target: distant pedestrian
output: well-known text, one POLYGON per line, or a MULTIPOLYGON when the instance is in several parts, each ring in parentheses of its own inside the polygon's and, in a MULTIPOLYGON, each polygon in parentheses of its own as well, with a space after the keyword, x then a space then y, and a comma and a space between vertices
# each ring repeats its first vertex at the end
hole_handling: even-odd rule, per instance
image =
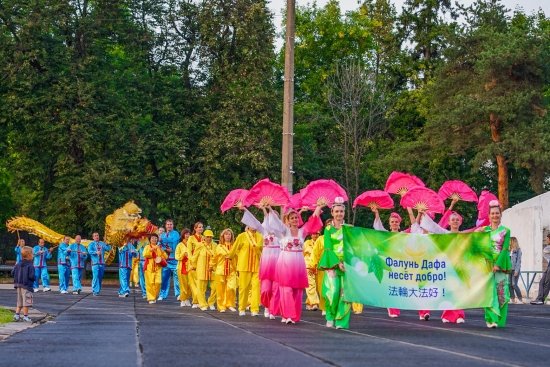
POLYGON ((509 274, 509 280, 511 300, 510 303, 523 304, 522 295, 520 290, 518 286, 518 280, 520 275, 521 269, 521 264, 522 252, 516 237, 511 237, 510 242, 510 253, 512 265, 512 270, 509 274))
POLYGON ((27 322, 32 322, 28 315, 28 310, 33 304, 33 285, 35 277, 35 270, 33 264, 33 249, 27 246, 21 247, 21 260, 14 268, 12 272, 14 279, 14 287, 17 291, 17 303, 14 317, 14 321, 18 321, 21 320, 27 322), (21 311, 23 311, 23 317, 21 317, 21 311))
POLYGON ((543 274, 539 282, 539 290, 537 298, 530 304, 537 305, 543 305, 550 291, 550 233, 546 237, 547 245, 543 250, 543 257, 547 260, 548 264, 546 271, 543 274))

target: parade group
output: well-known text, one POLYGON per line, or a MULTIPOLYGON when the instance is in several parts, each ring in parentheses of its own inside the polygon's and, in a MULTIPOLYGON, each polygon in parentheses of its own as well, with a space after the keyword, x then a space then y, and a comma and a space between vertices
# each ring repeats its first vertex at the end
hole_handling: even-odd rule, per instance
MULTIPOLYGON (((267 180, 262 185, 230 194, 222 205, 222 211, 237 207, 243 214, 244 231, 236 236, 231 229, 225 228, 217 234, 200 222, 195 223, 192 229, 175 230, 173 220, 166 220, 163 227, 143 240, 131 239, 118 249, 119 282, 119 297, 128 297, 132 286, 139 284, 143 298, 151 305, 169 298, 171 285, 180 306, 223 312, 237 312, 241 316, 258 316, 263 305, 263 316, 269 319, 280 318, 284 324, 296 324, 301 318, 305 290, 305 310, 320 310, 326 318, 326 327, 349 328, 351 313, 362 313, 363 305, 345 301, 343 231, 347 197, 339 189, 324 182, 324 187, 280 199, 276 196, 286 189, 267 180), (261 222, 246 207, 255 206, 264 214, 261 222), (331 218, 322 223, 321 215, 325 206, 330 209, 331 218), (304 223, 301 217, 308 211, 313 212, 304 223), (295 200, 309 195, 315 198, 307 200, 295 200)), ((379 215, 379 210, 390 208, 384 202, 391 192, 402 195, 401 204, 409 213, 411 225, 408 229, 401 229, 402 218, 396 211, 389 215, 389 231, 413 233, 445 233, 461 231, 462 217, 452 209, 456 202, 467 196, 463 193, 449 196, 451 203, 448 209, 438 209, 428 191, 417 197, 416 204, 407 204, 403 191, 410 192, 417 188, 416 176, 401 176, 393 189, 373 190, 356 199, 354 205, 363 205, 371 209, 375 216, 374 229, 386 231, 379 215), (443 214, 438 224, 434 220, 435 213, 443 214)), ((499 307, 485 308, 485 320, 488 328, 505 327, 509 300, 508 273, 511 267, 509 254, 510 230, 501 224, 501 205, 492 195, 483 204, 481 196, 478 201, 478 225, 470 230, 490 232, 493 245, 493 272, 499 307)), ((69 283, 72 278, 72 294, 79 294, 82 290, 81 279, 88 257, 91 262, 93 296, 100 294, 105 267, 105 253, 111 249, 110 245, 100 240, 100 234, 95 232, 91 243, 84 247, 80 236, 76 236, 73 244, 67 236, 57 247, 57 261, 60 293, 69 294, 69 283)), ((34 292, 38 292, 40 279, 44 292, 50 291, 47 261, 52 258, 52 249, 45 248, 45 241, 41 238, 32 251, 35 271, 34 292)), ((443 323, 464 323, 466 318, 464 310, 445 310, 441 316, 443 323)), ((422 310, 418 312, 420 320, 428 321, 431 316, 430 310, 422 310)), ((388 308, 388 317, 400 317, 400 310, 388 308)), ((20 240, 16 249, 19 262, 24 240, 20 240)))

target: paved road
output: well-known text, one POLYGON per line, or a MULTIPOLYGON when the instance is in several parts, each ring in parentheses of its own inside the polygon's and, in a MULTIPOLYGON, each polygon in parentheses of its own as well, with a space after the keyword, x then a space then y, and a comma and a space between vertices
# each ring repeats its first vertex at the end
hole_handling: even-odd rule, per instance
MULTIPOLYGON (((459 325, 442 324, 437 318, 427 322, 419 321, 414 311, 404 311, 399 319, 389 319, 384 309, 366 308, 362 315, 352 315, 351 330, 345 331, 325 328, 320 312, 304 311, 303 322, 293 326, 259 317, 240 317, 232 313, 204 312, 186 307, 181 309, 175 299, 149 306, 138 293, 128 298, 117 298, 115 288, 106 288, 98 298, 85 294, 78 296, 49 293, 36 293, 35 303, 40 310, 56 316, 52 321, 14 335, 0 344, 0 366, 66 366, 81 367, 102 365, 107 366, 266 366, 409 366, 416 364, 424 366, 544 366, 550 362, 550 306, 510 305, 509 325, 506 329, 489 330, 484 326, 482 310, 467 310, 467 324, 459 325)), ((2 289, 0 293, 0 304, 8 305, 14 301, 14 290, 2 289)))

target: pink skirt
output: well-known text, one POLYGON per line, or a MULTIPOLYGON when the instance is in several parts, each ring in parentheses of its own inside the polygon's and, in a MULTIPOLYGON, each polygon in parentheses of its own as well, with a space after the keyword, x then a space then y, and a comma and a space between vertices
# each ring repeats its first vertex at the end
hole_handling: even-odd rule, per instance
POLYGON ((303 253, 302 251, 281 251, 276 268, 276 280, 279 284, 280 287, 303 288, 308 288, 308 281, 306 268, 303 253))
POLYGON ((271 280, 275 280, 277 262, 281 251, 279 247, 272 246, 263 248, 260 260, 259 273, 259 279, 262 280, 266 279, 271 280))

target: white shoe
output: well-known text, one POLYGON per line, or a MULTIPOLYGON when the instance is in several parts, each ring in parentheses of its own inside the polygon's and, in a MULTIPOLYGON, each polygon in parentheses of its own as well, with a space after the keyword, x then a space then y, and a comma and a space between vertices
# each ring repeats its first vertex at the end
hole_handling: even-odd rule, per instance
POLYGON ((270 309, 266 308, 264 310, 264 317, 267 318, 269 317, 270 313, 269 314, 269 310, 270 309))
POLYGON ((258 316, 258 312, 253 312, 252 311, 251 316, 256 317, 254 316, 258 316))
POLYGON ((189 300, 185 300, 184 302, 184 306, 189 307, 191 307, 191 302, 189 300))
POLYGON ((225 313, 226 311, 226 309, 220 309, 219 312, 221 313, 225 313))
POLYGON ((124 294, 119 294, 118 297, 120 298, 124 298, 127 296, 124 294))
POLYGON ((516 299, 516 304, 524 304, 524 303, 522 299, 518 299, 517 301, 516 299))
POLYGON ((334 322, 332 321, 327 321, 325 326, 328 328, 332 328, 334 326, 334 322))
POLYGON ((214 310, 217 308, 213 305, 211 305, 209 306, 210 310, 214 310))
POLYGON ((430 314, 426 314, 422 316, 419 316, 419 319, 422 321, 429 321, 430 317, 430 314))
POLYGON ((465 319, 463 318, 458 318, 456 321, 457 324, 460 324, 465 323, 465 319))
POLYGON ((244 311, 239 311, 239 316, 245 316, 246 314, 246 312, 244 311))
POLYGON ((46 286, 43 290, 43 292, 47 292, 51 291, 51 288, 47 287, 46 286))
POLYGON ((182 307, 186 306, 185 301, 181 301, 180 303, 180 307, 182 307))
POLYGON ((34 288, 33 291, 35 293, 36 293, 40 290, 38 288, 34 288))
POLYGON ((164 299, 164 298, 160 296, 156 299, 159 301, 165 300, 164 299))
POLYGON ((343 327, 341 326, 337 326, 334 328, 339 329, 343 329, 343 327))
POLYGON ((442 320, 442 323, 450 323, 450 321, 444 318, 440 320, 442 320))
POLYGON ((204 311, 208 310, 208 307, 201 307, 200 310, 204 311))
POLYGON ((150 304, 154 304, 157 302, 154 300, 152 300, 147 302, 150 304))
POLYGON ((269 319, 274 320, 276 317, 272 314, 270 314, 269 317, 269 319))
POLYGON ((64 290, 59 292, 61 293, 59 294, 68 294, 68 291, 64 290))
POLYGON ((486 323, 488 328, 497 328, 498 325, 495 323, 486 323))
POLYGON ((233 307, 229 307, 229 310, 232 312, 236 312, 237 310, 233 307))
POLYGON ((287 321, 287 319, 283 318, 281 319, 281 323, 286 323, 287 321))
POLYGON ((200 306, 197 304, 193 304, 192 307, 194 309, 198 308, 200 306))
POLYGON ((295 322, 289 318, 289 319, 286 320, 286 324, 288 325, 289 324, 295 324, 295 322))
POLYGON ((326 311, 322 311, 322 316, 326 316, 326 311))

